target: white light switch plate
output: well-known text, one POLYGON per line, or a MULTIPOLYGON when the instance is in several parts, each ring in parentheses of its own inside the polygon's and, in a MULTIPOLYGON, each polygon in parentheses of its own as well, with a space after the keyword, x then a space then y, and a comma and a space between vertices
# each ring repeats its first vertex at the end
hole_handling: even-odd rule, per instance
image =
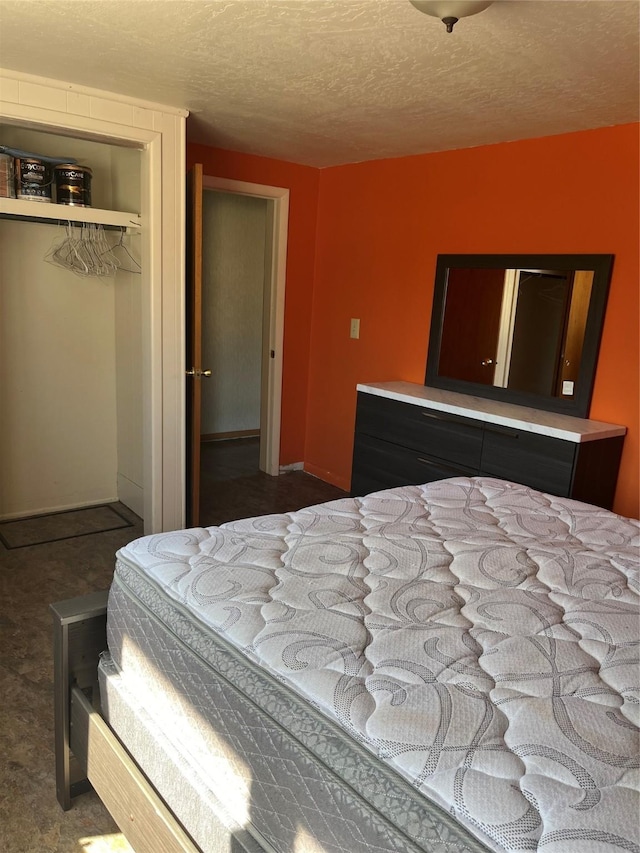
POLYGON ((359 339, 360 329, 360 319, 352 318, 350 322, 350 338, 355 339, 359 339))

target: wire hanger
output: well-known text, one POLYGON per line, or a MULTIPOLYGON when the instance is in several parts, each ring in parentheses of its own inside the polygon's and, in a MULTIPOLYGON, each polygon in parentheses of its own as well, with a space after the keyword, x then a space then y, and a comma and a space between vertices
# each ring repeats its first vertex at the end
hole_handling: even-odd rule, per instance
POLYGON ((65 227, 64 237, 53 244, 45 256, 45 261, 69 270, 82 277, 97 277, 114 276, 119 270, 141 275, 141 266, 124 244, 124 229, 121 230, 119 241, 113 247, 109 244, 103 226, 99 224, 87 223, 74 225, 70 220, 65 227), (124 267, 114 252, 120 248, 131 261, 131 267, 124 267))
POLYGON ((124 243, 125 229, 122 229, 120 233, 120 237, 117 243, 113 246, 111 251, 114 253, 118 248, 122 250, 130 260, 134 268, 127 268, 119 264, 119 268, 123 271, 141 275, 141 265, 135 257, 131 253, 124 243))

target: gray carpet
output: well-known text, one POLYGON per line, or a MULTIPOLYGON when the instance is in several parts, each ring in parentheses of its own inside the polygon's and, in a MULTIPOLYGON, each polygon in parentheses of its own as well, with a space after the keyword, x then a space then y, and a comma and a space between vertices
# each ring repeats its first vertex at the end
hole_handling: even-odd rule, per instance
POLYGON ((118 547, 142 534, 141 521, 122 504, 114 507, 132 526, 39 545, 8 549, 0 542, 0 849, 5 853, 101 853, 131 850, 95 794, 89 793, 78 798, 69 812, 63 813, 56 801, 53 740, 52 622, 49 611, 49 603, 107 588, 113 575, 114 555, 118 547))
MULTIPOLYGON (((106 853, 131 850, 95 794, 89 793, 77 798, 70 812, 62 813, 55 796, 53 716, 52 625, 49 603, 108 588, 112 577, 116 549, 142 534, 141 521, 122 504, 113 507, 134 526, 8 550, 0 541, 0 852, 5 853, 106 853)), ((250 476, 244 475, 223 487, 221 483, 204 489, 215 497, 202 524, 215 524, 231 518, 290 510, 343 496, 344 492, 299 471, 275 479, 259 473, 250 476)))
POLYGON ((125 528, 132 526, 132 522, 115 506, 108 504, 47 514, 15 520, 0 522, 0 542, 9 550, 35 545, 40 545, 71 538, 125 528))

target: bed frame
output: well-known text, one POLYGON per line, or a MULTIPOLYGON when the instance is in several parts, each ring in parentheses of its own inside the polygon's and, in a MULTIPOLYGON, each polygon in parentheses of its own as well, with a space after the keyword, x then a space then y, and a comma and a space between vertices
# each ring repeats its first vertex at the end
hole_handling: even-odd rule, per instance
MULTIPOLYGON (((138 853, 202 853, 199 848, 139 768, 134 760, 101 716, 97 671, 99 656, 106 648, 106 621, 108 592, 104 591, 51 604, 54 626, 54 705, 56 784, 57 798, 63 810, 71 809, 73 798, 93 788, 127 839, 138 853)), ((264 853, 264 849, 239 826, 229 826, 221 821, 211 827, 211 835, 220 850, 232 853, 264 853)))

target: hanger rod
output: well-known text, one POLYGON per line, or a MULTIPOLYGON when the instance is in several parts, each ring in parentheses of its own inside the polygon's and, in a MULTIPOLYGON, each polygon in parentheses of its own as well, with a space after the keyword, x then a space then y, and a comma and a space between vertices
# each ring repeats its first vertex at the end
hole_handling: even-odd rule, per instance
POLYGON ((141 234, 139 226, 134 226, 133 224, 129 227, 121 225, 98 223, 94 223, 66 218, 61 218, 55 219, 47 217, 27 216, 20 214, 12 214, 0 212, 0 219, 37 223, 47 225, 61 226, 70 225, 77 227, 81 227, 87 225, 100 225, 104 230, 117 231, 128 234, 141 234))

